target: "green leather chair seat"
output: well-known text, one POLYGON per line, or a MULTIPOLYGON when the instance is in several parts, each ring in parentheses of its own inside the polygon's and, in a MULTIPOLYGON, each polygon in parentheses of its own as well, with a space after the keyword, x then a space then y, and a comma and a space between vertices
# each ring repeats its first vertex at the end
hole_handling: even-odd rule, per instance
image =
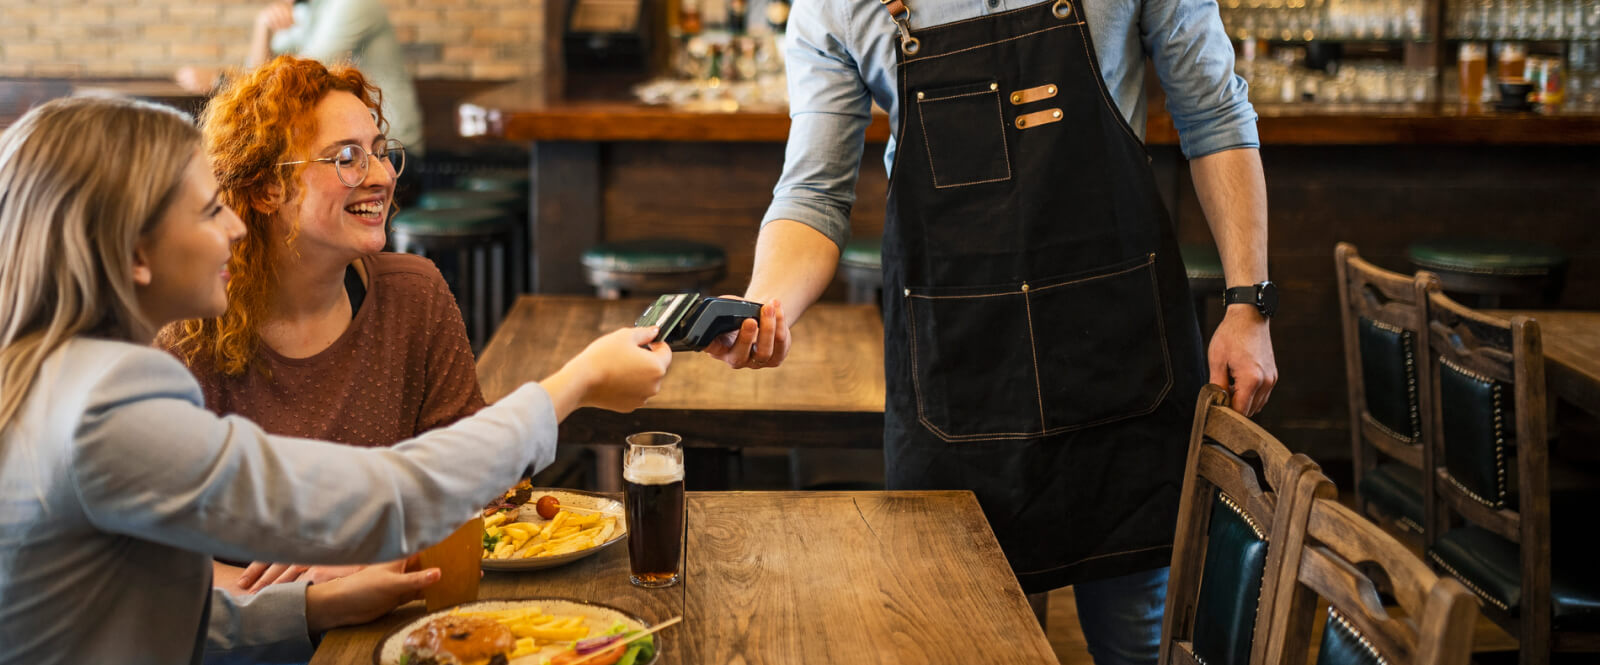
POLYGON ((1213 245, 1205 244, 1181 244, 1180 249, 1180 255, 1186 269, 1186 273, 1190 280, 1202 279, 1213 280, 1221 280, 1225 277, 1222 263, 1219 252, 1213 245))
POLYGON ((1402 463, 1391 462, 1381 464, 1363 475, 1358 490, 1367 501, 1376 505, 1386 515, 1397 519, 1406 527, 1420 533, 1425 522, 1424 506, 1421 491, 1423 486, 1421 472, 1402 463))
POLYGON ((443 235, 471 235, 499 233, 511 222, 504 210, 490 208, 448 208, 444 209, 415 209, 403 211, 394 217, 391 224, 396 231, 410 234, 438 236, 443 235))
POLYGON ((854 238, 847 243, 841 253, 840 261, 842 265, 866 269, 881 270, 882 262, 881 237, 876 236, 865 238, 854 238))
POLYGON ((525 195, 510 191, 476 191, 460 189, 437 189, 424 192, 418 200, 418 207, 426 209, 473 208, 495 208, 509 213, 516 214, 523 212, 525 207, 525 195))
POLYGON ((1413 264, 1429 270, 1461 272, 1495 276, 1543 276, 1562 268, 1568 263, 1568 256, 1555 247, 1523 240, 1461 237, 1448 237, 1415 242, 1408 247, 1407 256, 1413 264))
POLYGON ((667 273, 700 271, 713 269, 726 264, 726 254, 721 248, 708 244, 678 239, 642 239, 598 244, 585 251, 581 258, 583 265, 591 270, 600 271, 632 273, 667 273))
POLYGON ((1372 646, 1346 621, 1335 613, 1330 611, 1316 661, 1316 665, 1383 665, 1388 662, 1379 656, 1372 646))
POLYGON ((1240 514, 1224 503, 1219 494, 1214 495, 1200 589, 1196 605, 1192 645, 1197 658, 1207 665, 1248 665, 1268 544, 1240 514))
POLYGON ((488 170, 464 174, 457 178, 456 187, 463 190, 476 191, 497 191, 514 192, 524 197, 529 193, 531 184, 529 170, 509 168, 488 170))
MULTIPOLYGON (((1593 521, 1586 513, 1592 513, 1596 498, 1592 493, 1576 496, 1552 496, 1552 574, 1553 628, 1559 631, 1600 629, 1600 568, 1595 567, 1590 547, 1586 542, 1593 521)), ((1442 533, 1428 557, 1462 581, 1487 603, 1515 615, 1521 614, 1520 553, 1516 544, 1484 529, 1474 526, 1465 526, 1442 533)))

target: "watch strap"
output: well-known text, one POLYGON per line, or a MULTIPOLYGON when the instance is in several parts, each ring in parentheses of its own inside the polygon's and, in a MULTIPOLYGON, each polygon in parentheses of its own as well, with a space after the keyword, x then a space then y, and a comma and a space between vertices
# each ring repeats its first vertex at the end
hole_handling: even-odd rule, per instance
POLYGON ((1225 289, 1224 294, 1224 302, 1225 306, 1236 304, 1248 304, 1254 306, 1258 304, 1258 286, 1254 285, 1234 287, 1225 289))

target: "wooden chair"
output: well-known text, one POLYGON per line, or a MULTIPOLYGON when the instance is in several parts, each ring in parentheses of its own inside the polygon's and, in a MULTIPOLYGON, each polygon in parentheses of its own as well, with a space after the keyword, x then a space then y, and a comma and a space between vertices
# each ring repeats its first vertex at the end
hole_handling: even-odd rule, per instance
POLYGON ((1318 471, 1301 476, 1292 501, 1305 507, 1303 521, 1292 521, 1278 546, 1284 554, 1275 585, 1277 593, 1269 623, 1265 665, 1304 665, 1310 661, 1311 638, 1320 599, 1327 601, 1328 611, 1316 665, 1466 665, 1470 659, 1476 604, 1471 594, 1458 581, 1435 574, 1416 555, 1377 526, 1335 500, 1334 486, 1318 471), (1400 610, 1393 614, 1380 602, 1379 585, 1391 593, 1400 610))
POLYGON ((1539 322, 1521 315, 1507 321, 1476 312, 1450 299, 1435 285, 1417 285, 1418 298, 1424 301, 1428 330, 1429 415, 1434 433, 1426 461, 1430 482, 1425 485, 1428 526, 1425 538, 1429 562, 1459 579, 1483 600, 1485 614, 1518 638, 1521 664, 1548 664, 1552 651, 1600 651, 1600 579, 1586 543, 1593 520, 1586 513, 1598 498, 1593 489, 1552 498, 1546 424, 1547 400, 1539 322))
POLYGON ((1200 393, 1191 435, 1168 586, 1159 663, 1166 665, 1259 665, 1263 646, 1258 618, 1267 615, 1279 553, 1277 546, 1294 508, 1285 498, 1300 476, 1318 467, 1304 454, 1293 454, 1262 428, 1227 406, 1227 394, 1222 388, 1208 384, 1200 393), (1258 473, 1243 455, 1258 457, 1262 473, 1258 473))
POLYGON ((1426 383, 1420 379, 1424 327, 1422 309, 1416 297, 1416 284, 1438 281, 1430 272, 1409 276, 1385 270, 1362 259, 1352 244, 1340 242, 1335 249, 1345 353, 1354 481, 1358 510, 1420 534, 1425 521, 1421 471, 1428 427, 1421 406, 1426 383))

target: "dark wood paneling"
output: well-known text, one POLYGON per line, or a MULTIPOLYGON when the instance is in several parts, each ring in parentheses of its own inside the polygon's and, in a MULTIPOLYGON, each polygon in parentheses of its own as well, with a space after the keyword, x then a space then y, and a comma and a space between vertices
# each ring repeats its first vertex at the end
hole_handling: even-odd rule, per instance
MULTIPOLYGON (((1259 420, 1292 448, 1319 459, 1344 460, 1350 456, 1333 247, 1339 241, 1353 242, 1367 259, 1394 271, 1413 272, 1404 255, 1407 244, 1430 236, 1461 235, 1538 240, 1562 247, 1573 259, 1560 307, 1600 310, 1600 193, 1600 147, 1559 147, 1368 146, 1268 147, 1261 151, 1268 185, 1270 220, 1270 265, 1273 279, 1279 283, 1282 303, 1272 329, 1281 382, 1259 420)), ((1175 217, 1182 240, 1209 243, 1210 237, 1191 183, 1177 181, 1175 217)), ((1154 147, 1158 174, 1177 170, 1183 160, 1174 147, 1154 147)))

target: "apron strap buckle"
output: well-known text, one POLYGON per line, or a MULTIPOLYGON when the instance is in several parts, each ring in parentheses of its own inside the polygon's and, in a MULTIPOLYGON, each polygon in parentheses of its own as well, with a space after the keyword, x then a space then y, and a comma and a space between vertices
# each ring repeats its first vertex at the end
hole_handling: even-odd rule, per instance
POLYGON ((879 0, 888 12, 891 20, 896 26, 900 34, 900 48, 905 55, 913 55, 920 50, 920 40, 910 34, 909 21, 911 14, 910 8, 901 0, 879 0))

